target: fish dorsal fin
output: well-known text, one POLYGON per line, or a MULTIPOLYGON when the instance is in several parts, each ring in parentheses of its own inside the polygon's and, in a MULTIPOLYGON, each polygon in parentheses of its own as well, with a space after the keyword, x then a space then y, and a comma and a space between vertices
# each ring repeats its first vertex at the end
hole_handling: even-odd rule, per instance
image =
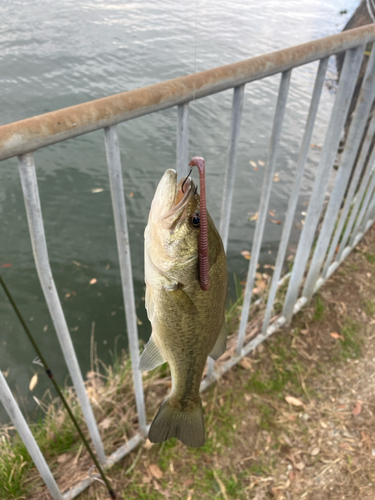
POLYGON ((212 359, 217 360, 226 350, 227 335, 227 331, 225 322, 224 322, 219 334, 219 335, 213 348, 209 355, 212 359))
POLYGON ((153 335, 151 335, 150 339, 146 345, 144 350, 141 355, 138 367, 140 371, 150 371, 159 366, 165 362, 165 360, 161 352, 155 342, 153 335))

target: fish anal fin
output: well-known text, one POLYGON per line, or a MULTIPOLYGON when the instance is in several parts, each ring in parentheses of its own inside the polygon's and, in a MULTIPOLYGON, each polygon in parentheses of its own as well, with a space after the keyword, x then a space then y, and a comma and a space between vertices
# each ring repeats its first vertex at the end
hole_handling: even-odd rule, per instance
POLYGON ((138 368, 142 371, 148 371, 152 370, 165 362, 165 360, 163 356, 154 339, 152 334, 150 338, 146 345, 144 350, 141 355, 138 368))
POLYGON ((175 437, 182 441, 185 445, 193 447, 200 447, 204 445, 205 440, 204 421, 201 401, 196 408, 189 411, 184 411, 178 410, 170 405, 169 399, 166 399, 160 407, 151 425, 149 432, 149 438, 152 443, 157 443, 165 441, 170 438, 175 437))
POLYGON ((212 350, 209 354, 209 355, 212 359, 217 360, 226 350, 227 334, 227 330, 225 322, 224 322, 217 339, 215 344, 212 350))

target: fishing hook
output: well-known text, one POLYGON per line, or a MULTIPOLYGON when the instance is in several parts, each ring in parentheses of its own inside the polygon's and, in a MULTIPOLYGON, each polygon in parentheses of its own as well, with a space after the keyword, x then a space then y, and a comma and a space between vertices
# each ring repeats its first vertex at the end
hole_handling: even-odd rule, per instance
POLYGON ((190 176, 192 172, 192 168, 191 166, 190 171, 189 173, 184 180, 182 185, 181 188, 182 193, 184 193, 183 187, 187 180, 190 176))

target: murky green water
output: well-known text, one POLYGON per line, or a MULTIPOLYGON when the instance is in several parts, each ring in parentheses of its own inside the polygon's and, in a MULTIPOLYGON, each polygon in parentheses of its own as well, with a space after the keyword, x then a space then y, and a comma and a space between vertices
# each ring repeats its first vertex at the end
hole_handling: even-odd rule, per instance
MULTIPOLYGON (((9 1, 0 3, 0 78, 1 124, 240 60, 339 32, 356 6, 355 0, 310 1, 288 0, 282 4, 273 0, 140 1, 39 1, 9 1), (344 16, 338 12, 349 9, 344 16)), ((126 347, 126 332, 117 252, 102 131, 39 150, 35 155, 43 215, 52 270, 83 373, 89 369, 90 331, 94 321, 98 356, 108 364, 114 350, 126 347)), ((140 338, 147 339, 150 332, 143 301, 143 233, 152 197, 158 181, 166 168, 175 166, 176 148, 176 110, 172 109, 120 125, 119 131, 128 217, 140 338)), ((16 160, 0 163, 0 264, 1 272, 59 380, 63 382, 67 372, 35 270, 16 160)), ((228 253, 229 274, 245 278, 248 263, 239 252, 250 249, 255 226, 248 218, 257 211, 263 174, 262 165, 255 171, 248 161, 266 161, 279 80, 278 76, 246 86, 228 253)), ((227 162, 232 90, 199 100, 191 105, 190 153, 204 156, 207 162, 208 206, 215 221, 219 221, 224 171, 227 162)), ((280 180, 274 187, 269 208, 283 221, 314 81, 317 64, 294 70, 277 166, 280 180)), ((0 368, 8 373, 8 381, 31 415, 36 406, 28 387, 31 376, 38 367, 32 364, 35 355, 4 295, 0 291, 0 368)), ((323 93, 313 143, 322 144, 334 96, 326 86, 323 93)), ((261 258, 263 263, 274 261, 281 226, 267 222, 261 258)), ((311 148, 296 220, 298 224, 311 187, 320 150, 311 148)), ((40 399, 48 383, 40 381, 33 393, 40 399)), ((327 77, 335 78, 335 64, 331 61, 327 77)), ((298 239, 299 229, 294 228, 290 245, 298 239)), ((7 419, 0 407, 0 420, 7 419)))

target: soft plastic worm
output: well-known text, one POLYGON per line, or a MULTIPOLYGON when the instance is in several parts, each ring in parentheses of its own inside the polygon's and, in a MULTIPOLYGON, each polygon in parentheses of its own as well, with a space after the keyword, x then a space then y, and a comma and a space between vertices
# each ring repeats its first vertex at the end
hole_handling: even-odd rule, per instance
POLYGON ((209 269, 208 246, 207 210, 206 205, 205 171, 205 162, 203 158, 196 156, 191 159, 189 166, 193 167, 194 166, 198 167, 200 179, 200 223, 199 246, 199 276, 201 289, 205 291, 209 290, 209 269))

